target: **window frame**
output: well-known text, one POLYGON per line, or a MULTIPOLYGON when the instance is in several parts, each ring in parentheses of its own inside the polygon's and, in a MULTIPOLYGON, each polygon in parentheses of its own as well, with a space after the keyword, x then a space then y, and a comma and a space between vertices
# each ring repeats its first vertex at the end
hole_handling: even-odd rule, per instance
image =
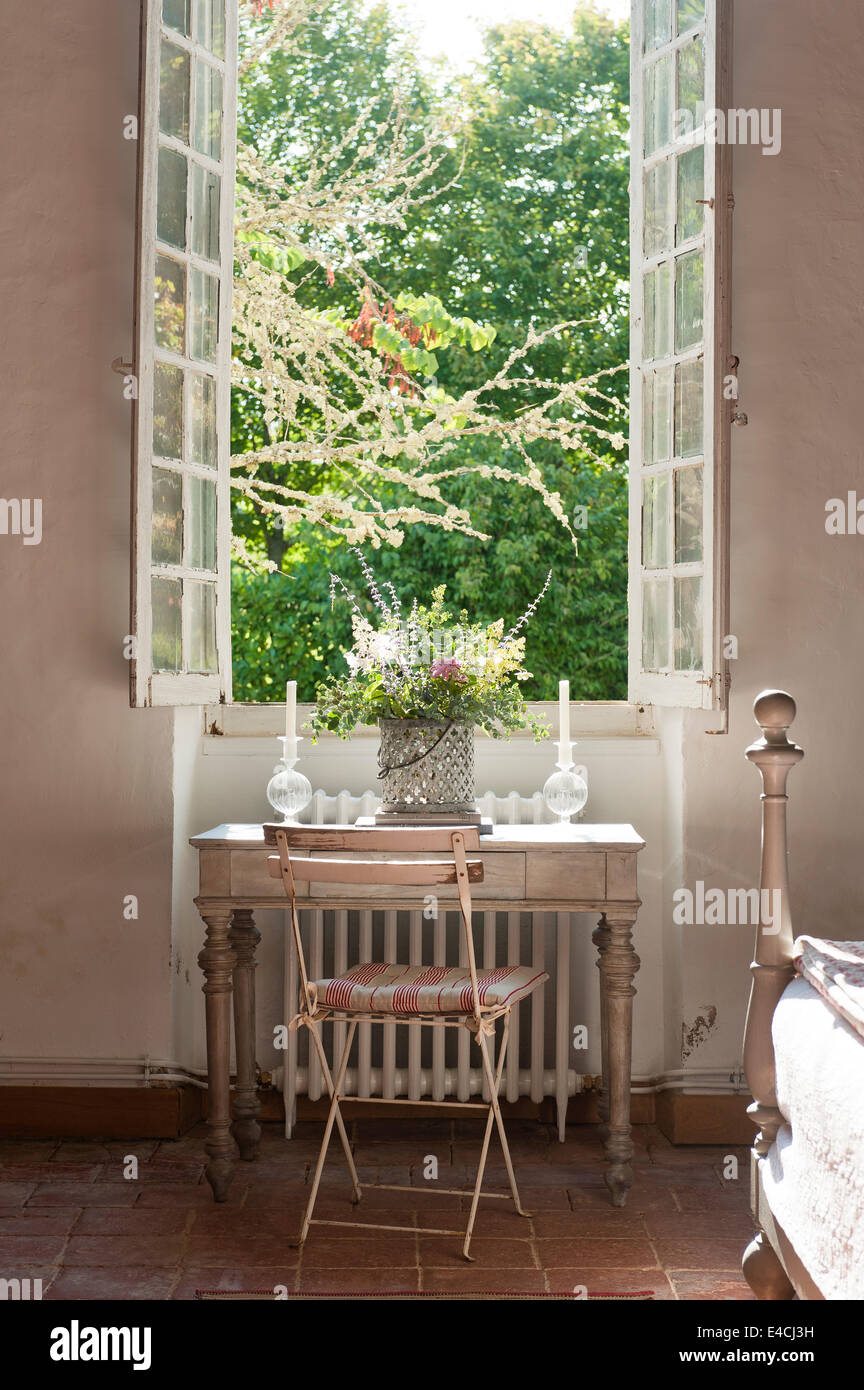
MULTIPOLYGON (((673 121, 673 140, 644 155, 644 74, 648 66, 689 43, 702 26, 696 24, 645 54, 645 0, 633 0, 631 7, 631 305, 629 572, 628 592, 630 699, 635 702, 674 707, 726 709, 730 679, 723 639, 728 630, 729 586, 729 470, 730 426, 735 403, 724 398, 724 382, 731 369, 731 150, 727 144, 696 139, 705 123, 677 139, 673 121), (672 351, 657 362, 673 371, 672 410, 673 445, 669 461, 655 465, 645 463, 643 430, 644 336, 643 311, 643 275, 656 264, 671 263, 674 320, 674 264, 680 253, 703 247, 703 334, 700 348, 672 351), (674 365, 701 357, 704 365, 702 562, 690 565, 674 565, 675 470, 691 461, 674 457, 674 365), (657 672, 643 669, 643 575, 648 572, 660 578, 702 573, 702 661, 700 670, 657 672), (705 149, 704 198, 714 202, 705 206, 703 233, 663 251, 649 256, 645 254, 645 170, 702 143, 705 149), (668 566, 647 572, 643 563, 643 482, 652 475, 669 478, 672 531, 668 566)), ((705 110, 729 110, 731 103, 730 77, 732 0, 705 0, 705 110)), ((674 642, 674 578, 670 584, 670 642, 674 642)), ((678 108, 677 85, 672 98, 673 117, 678 108)))
MULTIPOLYGON (((230 441, 231 308, 232 291, 237 99, 237 4, 225 0, 224 58, 219 58, 194 39, 197 0, 190 4, 189 38, 164 23, 162 0, 145 0, 142 11, 139 121, 135 334, 136 399, 133 418, 132 613, 133 654, 130 665, 130 701, 133 706, 221 704, 231 700, 230 554, 231 532, 230 441), (155 566, 152 560, 153 469, 164 465, 153 454, 154 381, 157 361, 183 368, 183 443, 189 430, 186 409, 191 372, 211 377, 215 383, 216 469, 182 459, 167 468, 182 475, 181 503, 184 513, 188 479, 196 477, 216 483, 215 570, 194 569, 185 563, 155 566), (158 574, 187 584, 215 574, 216 670, 211 672, 154 670, 152 658, 152 612, 151 579, 158 574), (219 280, 216 362, 209 365, 186 354, 155 346, 153 290, 157 255, 170 256, 187 267, 184 324, 188 318, 190 272, 196 268, 219 280), (165 147, 181 151, 187 160, 186 250, 180 251, 157 238, 157 186, 159 149, 165 147), (189 145, 159 131, 161 40, 164 33, 169 42, 190 54, 189 119, 189 145), (207 261, 192 250, 191 233, 193 167, 198 164, 220 177, 219 262, 207 261), (221 160, 194 149, 192 131, 195 109, 196 65, 204 61, 222 74, 221 160)), ((190 613, 186 602, 181 606, 183 661, 186 657, 190 613)))
MULTIPOLYGON (((233 0, 225 1, 225 58, 221 59, 162 22, 163 0, 146 0, 142 8, 142 40, 136 276, 135 373, 132 550, 132 633, 136 639, 130 667, 132 705, 222 705, 231 703, 231 507, 230 442, 231 305, 236 161, 238 11, 233 0), (187 247, 182 253, 156 239, 157 156, 161 146, 182 149, 188 159, 187 190, 191 187, 193 160, 221 178, 218 338, 217 362, 209 372, 216 384, 217 470, 183 461, 176 466, 184 480, 194 475, 215 480, 217 516, 215 588, 217 670, 210 672, 153 670, 151 578, 155 572, 189 583, 203 575, 182 565, 154 566, 151 559, 153 467, 159 467, 152 450, 154 374, 157 360, 208 373, 204 363, 155 347, 153 286, 157 254, 170 255, 213 276, 214 263, 201 260, 191 249, 191 198, 187 198, 187 247), (194 116, 196 58, 216 67, 223 75, 222 159, 217 161, 181 142, 159 132, 160 48, 163 31, 170 42, 190 53, 189 116, 194 116)), ((727 144, 705 144, 705 197, 714 200, 705 217, 704 234, 653 258, 644 256, 644 0, 631 4, 631 311, 629 549, 629 699, 632 704, 725 709, 730 680, 722 642, 728 627, 729 426, 736 404, 724 401, 723 382, 730 369, 731 152, 727 144), (703 323, 704 394, 702 667, 699 671, 658 673, 642 670, 642 484, 646 475, 643 455, 642 278, 646 265, 673 260, 692 244, 704 246, 703 323)), ((705 0, 705 108, 730 108, 731 0, 705 0)), ((674 139, 650 155, 649 162, 660 162, 699 140, 674 139)), ((692 26, 653 53, 650 61, 689 42, 700 26, 692 26)), ((671 355, 669 364, 698 357, 698 349, 671 355)), ((185 601, 182 609, 184 658, 189 618, 185 601)), ((674 491, 675 459, 664 468, 674 491)), ((192 34, 198 0, 191 0, 192 34)))

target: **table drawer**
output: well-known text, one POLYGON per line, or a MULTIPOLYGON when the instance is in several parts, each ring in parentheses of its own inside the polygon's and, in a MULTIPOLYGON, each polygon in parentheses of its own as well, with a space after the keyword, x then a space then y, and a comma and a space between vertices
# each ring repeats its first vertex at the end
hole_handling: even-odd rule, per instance
POLYGON ((581 901, 599 902, 605 898, 606 880, 606 856, 604 851, 589 851, 565 855, 555 852, 535 851, 527 859, 525 896, 528 900, 581 901))
MULTIPOLYGON (((287 901, 282 879, 270 877, 268 869, 268 857, 273 851, 266 849, 262 851, 231 851, 230 861, 231 896, 237 898, 255 898, 280 900, 283 904, 287 901)), ((297 899, 308 897, 308 885, 303 881, 297 881, 297 899)), ((309 856, 304 853, 304 858, 309 856)))

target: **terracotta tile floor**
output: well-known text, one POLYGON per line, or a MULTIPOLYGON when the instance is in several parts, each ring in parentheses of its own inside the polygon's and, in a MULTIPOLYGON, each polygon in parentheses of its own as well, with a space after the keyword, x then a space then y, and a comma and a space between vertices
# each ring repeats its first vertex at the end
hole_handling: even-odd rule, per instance
MULTIPOLYGON (((7 1277, 42 1278, 44 1297, 55 1299, 189 1299, 200 1288, 269 1288, 285 1284, 289 1290, 569 1291, 582 1284, 591 1292, 653 1290, 655 1298, 668 1300, 751 1299, 740 1271, 740 1255, 751 1235, 747 1151, 729 1146, 674 1148, 651 1126, 636 1127, 635 1182, 625 1209, 612 1209, 603 1181, 602 1151, 595 1126, 574 1126, 561 1146, 549 1125, 513 1120, 507 1125, 524 1204, 533 1216, 522 1220, 506 1202, 482 1201, 469 1266, 461 1259, 459 1238, 421 1234, 425 1228, 464 1224, 467 1202, 435 1189, 471 1184, 478 1121, 360 1121, 349 1124, 361 1179, 410 1184, 412 1192, 367 1191, 360 1209, 349 1205, 344 1161, 334 1143, 315 1215, 342 1221, 377 1219, 412 1228, 404 1233, 354 1231, 349 1227, 314 1227, 302 1255, 286 1244, 299 1225, 321 1125, 302 1122, 289 1143, 273 1125, 265 1128, 258 1162, 239 1165, 227 1203, 215 1205, 203 1177, 203 1125, 176 1143, 0 1142, 0 1265, 7 1277), (737 1181, 722 1176, 729 1154, 738 1160, 737 1181), (128 1154, 138 1159, 137 1178, 123 1176, 128 1154), (423 1175, 437 1158, 437 1182, 423 1175)), ((489 1182, 496 1189, 506 1183, 499 1150, 492 1148, 489 1182)))

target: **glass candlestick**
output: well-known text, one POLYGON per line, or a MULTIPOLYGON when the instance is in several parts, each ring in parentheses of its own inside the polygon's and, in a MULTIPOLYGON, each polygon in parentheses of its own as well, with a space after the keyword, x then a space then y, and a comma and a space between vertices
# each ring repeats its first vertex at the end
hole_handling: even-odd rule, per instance
POLYGON ((563 825, 569 823, 571 816, 578 814, 584 807, 588 799, 587 770, 584 766, 575 767, 572 761, 572 745, 567 741, 558 744, 559 758, 556 766, 557 770, 549 777, 544 786, 542 794, 546 805, 558 818, 559 824, 563 825))
POLYGON ((298 758, 297 745, 303 740, 280 735, 279 741, 282 746, 282 756, 275 768, 266 790, 267 799, 284 823, 297 824, 297 815, 310 803, 312 796, 312 787, 308 779, 294 768, 298 758))

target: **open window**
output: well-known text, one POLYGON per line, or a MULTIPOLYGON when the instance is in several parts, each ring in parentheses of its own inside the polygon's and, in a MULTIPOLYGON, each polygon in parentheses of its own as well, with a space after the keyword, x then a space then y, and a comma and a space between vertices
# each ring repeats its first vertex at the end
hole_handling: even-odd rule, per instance
POLYGON ((631 699, 648 704, 723 708, 728 684, 723 649, 727 608, 728 433, 733 407, 724 384, 730 376, 728 299, 731 209, 728 147, 712 135, 721 124, 710 113, 727 109, 726 73, 731 7, 727 0, 634 0, 632 11, 631 345, 630 646, 631 699))
MULTIPOLYGON (((725 387, 731 373, 728 314, 731 208, 728 147, 712 137, 711 111, 726 108, 731 0, 632 0, 632 32, 630 628, 630 698, 637 703, 711 708, 725 706, 728 678, 722 640, 727 631, 728 433, 734 405, 725 387)), ((137 378, 133 606, 133 704, 206 704, 231 700, 230 603, 230 389, 238 0, 145 0, 140 141, 139 276, 135 371, 137 378)))
POLYGON ((237 33, 236 0, 145 0, 144 13, 141 120, 139 130, 140 189, 136 342, 135 503, 133 566, 133 705, 196 704, 230 699, 230 387, 237 33))

